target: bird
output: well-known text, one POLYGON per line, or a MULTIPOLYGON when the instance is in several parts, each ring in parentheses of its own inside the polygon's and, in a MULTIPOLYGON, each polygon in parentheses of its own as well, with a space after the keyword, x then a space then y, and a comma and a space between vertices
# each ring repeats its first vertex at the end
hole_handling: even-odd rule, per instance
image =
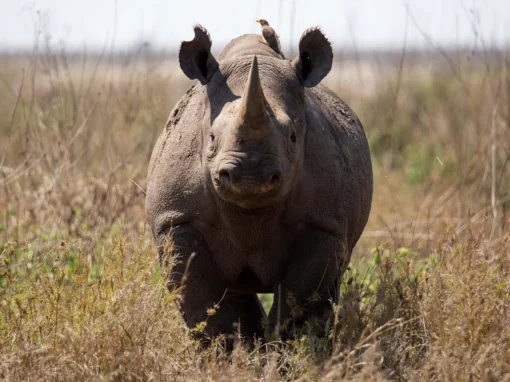
POLYGON ((274 29, 269 24, 267 20, 263 19, 259 19, 255 21, 260 24, 262 28, 262 35, 267 44, 277 53, 284 59, 285 58, 281 49, 279 38, 277 34, 274 29))

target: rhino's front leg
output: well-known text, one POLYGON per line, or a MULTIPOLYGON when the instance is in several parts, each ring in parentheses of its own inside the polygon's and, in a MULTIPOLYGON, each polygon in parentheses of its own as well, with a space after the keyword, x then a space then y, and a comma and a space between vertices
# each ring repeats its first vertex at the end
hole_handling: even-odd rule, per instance
MULTIPOLYGON (((259 328, 263 313, 256 295, 240 295, 227 292, 226 282, 216 270, 211 260, 211 254, 205 240, 200 232, 190 225, 175 226, 163 241, 170 239, 167 251, 163 242, 159 246, 160 259, 162 267, 168 271, 166 278, 169 291, 179 288, 179 297, 177 305, 187 326, 191 329, 195 328, 199 323, 206 322, 206 326, 203 333, 199 333, 198 337, 204 345, 209 343, 210 338, 222 334, 228 335, 240 330, 243 335, 247 337, 259 336, 261 333, 259 328), (169 259, 172 259, 172 268, 168 268, 169 259)), ((232 348, 232 337, 227 342, 227 349, 232 348)))
POLYGON ((290 254, 285 268, 284 277, 280 283, 275 289, 274 302, 269 315, 270 330, 277 330, 283 338, 294 337, 305 324, 315 335, 324 336, 328 319, 332 318, 332 302, 338 303, 339 281, 350 257, 350 251, 346 249, 342 241, 337 237, 315 228, 311 228, 299 237, 290 254))

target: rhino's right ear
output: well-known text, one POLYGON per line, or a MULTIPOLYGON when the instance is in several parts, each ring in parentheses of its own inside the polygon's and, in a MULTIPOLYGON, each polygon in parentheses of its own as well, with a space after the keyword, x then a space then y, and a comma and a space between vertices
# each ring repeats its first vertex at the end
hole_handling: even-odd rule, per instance
POLYGON ((332 67, 333 53, 330 42, 322 32, 319 27, 313 27, 306 30, 302 35, 299 42, 299 55, 292 63, 296 71, 298 77, 304 87, 314 87, 328 74, 332 67))
POLYGON ((195 38, 191 41, 182 41, 179 52, 179 61, 181 69, 188 78, 193 79, 198 79, 203 85, 207 84, 218 67, 218 63, 211 53, 212 42, 208 32, 205 28, 198 24, 194 26, 195 38))

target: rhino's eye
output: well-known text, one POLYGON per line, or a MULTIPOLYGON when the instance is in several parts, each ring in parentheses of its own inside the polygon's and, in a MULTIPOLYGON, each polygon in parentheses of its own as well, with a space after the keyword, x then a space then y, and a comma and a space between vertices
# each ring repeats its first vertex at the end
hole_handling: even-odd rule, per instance
POLYGON ((295 133, 292 133, 290 138, 292 143, 296 143, 296 137, 295 133))
POLYGON ((215 138, 216 137, 212 134, 210 134, 210 141, 211 143, 214 142, 215 138))

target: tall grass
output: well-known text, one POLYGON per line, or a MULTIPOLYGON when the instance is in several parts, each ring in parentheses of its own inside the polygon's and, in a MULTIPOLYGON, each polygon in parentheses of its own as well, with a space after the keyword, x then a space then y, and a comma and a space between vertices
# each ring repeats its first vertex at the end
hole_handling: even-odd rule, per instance
POLYGON ((274 342, 262 344, 250 353, 239 344, 231 355, 225 354, 217 343, 203 353, 189 337, 160 275, 152 239, 145 223, 143 191, 150 152, 171 108, 189 85, 171 58, 149 54, 143 47, 131 54, 69 54, 48 43, 38 47, 31 56, 2 56, 0 63, 0 379, 12 381, 23 380, 393 380, 510 380, 510 263, 510 182, 508 174, 510 147, 510 62, 505 52, 482 52, 469 58, 460 53, 450 52, 448 61, 440 54, 409 53, 402 66, 392 60, 340 61, 326 83, 352 106, 364 123, 373 156, 376 183, 372 215, 341 285, 341 303, 335 307, 336 319, 327 341, 304 336, 290 343, 274 342))

